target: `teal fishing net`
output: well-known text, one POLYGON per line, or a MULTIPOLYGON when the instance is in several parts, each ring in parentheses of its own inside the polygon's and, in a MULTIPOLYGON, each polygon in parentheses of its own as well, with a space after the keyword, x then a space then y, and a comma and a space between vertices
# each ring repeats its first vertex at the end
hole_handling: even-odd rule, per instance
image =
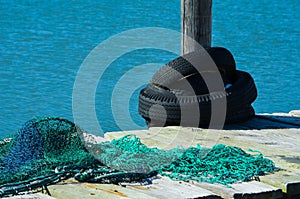
POLYGON ((163 150, 156 148, 150 148, 145 145, 134 135, 128 135, 110 142, 92 142, 88 139, 89 135, 85 133, 73 123, 67 120, 60 118, 46 118, 42 119, 34 119, 26 122, 20 130, 11 138, 7 138, 0 141, 0 196, 19 193, 19 192, 46 186, 67 178, 73 177, 79 181, 87 182, 110 183, 131 182, 140 181, 158 174, 168 177, 175 180, 191 180, 202 182, 228 184, 240 181, 247 181, 257 176, 276 171, 277 169, 272 161, 263 157, 262 153, 252 151, 251 154, 247 153, 240 148, 222 145, 216 145, 210 149, 206 148, 202 148, 198 145, 187 149, 180 148, 176 148, 169 150, 163 150))
POLYGON ((93 153, 94 157, 102 162, 103 164, 115 169, 127 172, 146 173, 152 171, 161 169, 163 167, 168 166, 172 162, 179 158, 186 149, 177 148, 169 150, 163 150, 156 148, 149 148, 141 142, 139 138, 134 135, 128 135, 118 139, 110 141, 112 142, 107 142, 95 145, 95 149, 89 149, 90 152, 93 153))
POLYGON ((239 181, 246 182, 258 176, 264 175, 277 169, 272 161, 264 157, 260 152, 256 151, 256 154, 252 155, 247 153, 240 148, 219 144, 209 149, 204 149, 199 146, 195 147, 191 147, 185 151, 185 153, 178 159, 168 166, 163 168, 160 173, 173 179, 184 180, 192 180, 200 182, 204 182, 225 184, 225 185, 239 181))
MULTIPOLYGON (((254 178, 276 170, 275 164, 270 159, 264 158, 260 152, 251 150, 252 154, 247 153, 240 148, 221 144, 216 145, 211 148, 203 148, 199 145, 186 149, 176 148, 168 151, 155 148, 149 148, 145 145, 134 135, 128 135, 118 139, 105 143, 111 146, 112 152, 106 152, 104 147, 98 155, 96 154, 97 159, 104 161, 109 166, 116 168, 126 171, 147 172, 155 170, 160 174, 175 180, 193 180, 199 182, 204 182, 225 184, 225 185, 239 181, 248 181, 254 178), (118 150, 117 154, 114 153, 118 150)), ((105 146, 98 145, 97 148, 105 146)))
POLYGON ((87 152, 74 124, 67 120, 59 118, 47 118, 43 119, 34 119, 26 122, 10 142, 1 141, 3 142, 0 151, 1 151, 0 158, 0 184, 29 180, 41 176, 46 176, 53 173, 56 167, 61 166, 69 166, 81 168, 85 168, 94 164, 95 160, 91 154, 87 152))

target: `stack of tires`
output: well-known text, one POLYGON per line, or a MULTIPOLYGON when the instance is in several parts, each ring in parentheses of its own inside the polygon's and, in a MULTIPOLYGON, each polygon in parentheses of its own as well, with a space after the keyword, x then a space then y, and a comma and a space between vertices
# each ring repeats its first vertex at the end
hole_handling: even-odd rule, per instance
POLYGON ((257 90, 253 79, 249 73, 237 70, 235 60, 231 53, 227 49, 220 47, 213 47, 205 50, 205 52, 212 61, 215 67, 208 68, 200 66, 208 63, 203 58, 203 52, 193 52, 177 58, 163 66, 152 78, 150 82, 145 88, 141 90, 139 97, 139 113, 146 121, 149 126, 189 126, 207 128, 211 122, 212 110, 212 104, 221 100, 225 101, 225 116, 224 120, 225 124, 230 124, 243 122, 248 120, 255 115, 253 107, 251 105, 257 97, 257 90), (221 86, 212 86, 209 84, 214 84, 220 78, 221 86), (198 66, 193 65, 190 60, 195 60, 198 66), (195 112, 201 114, 193 115, 195 112), (195 115, 197 121, 193 120, 195 115), (184 112, 189 114, 182 114, 184 112))

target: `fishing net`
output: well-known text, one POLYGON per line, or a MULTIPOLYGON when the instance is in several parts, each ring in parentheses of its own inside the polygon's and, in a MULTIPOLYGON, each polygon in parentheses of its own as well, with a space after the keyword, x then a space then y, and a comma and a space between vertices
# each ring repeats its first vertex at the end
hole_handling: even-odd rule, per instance
POLYGON ((187 149, 177 148, 169 150, 163 150, 156 148, 150 148, 145 145, 134 135, 128 135, 110 142, 90 142, 86 137, 87 134, 83 132, 71 122, 67 120, 59 118, 45 118, 43 119, 34 119, 26 122, 16 135, 11 138, 7 138, 0 141, 0 196, 12 194, 40 187, 45 187, 50 184, 56 183, 64 179, 72 177, 82 182, 115 183, 140 181, 158 174, 169 177, 175 180, 191 180, 202 182, 228 184, 240 181, 247 181, 257 176, 276 171, 277 169, 272 161, 264 157, 261 153, 253 151, 249 154, 239 148, 222 145, 215 145, 212 149, 202 148, 198 145, 187 149))
POLYGON ((78 133, 75 125, 67 120, 59 118, 47 118, 43 119, 34 119, 26 122, 10 142, 4 142, 1 148, 0 169, 0 184, 27 180, 41 176, 46 176, 53 173, 56 167, 61 166, 69 166, 83 168, 93 165, 95 161, 92 155, 86 151, 78 133))
POLYGON ((239 181, 248 181, 258 176, 264 175, 277 169, 272 161, 266 158, 258 151, 250 150, 251 154, 247 153, 240 148, 221 144, 216 145, 211 148, 203 148, 199 145, 186 149, 176 148, 168 151, 155 148, 149 148, 145 145, 134 135, 128 135, 123 137, 104 144, 97 145, 97 151, 100 147, 103 149, 94 154, 96 158, 100 160, 112 168, 133 173, 139 172, 148 173, 152 171, 157 171, 157 173, 175 180, 180 180, 184 181, 189 180, 193 180, 199 182, 204 182, 225 184, 225 185, 239 181), (111 151, 105 151, 108 147, 111 151))
POLYGON ((270 172, 273 172, 277 169, 272 161, 266 158, 258 151, 249 151, 257 153, 252 155, 247 153, 238 147, 227 146, 219 143, 210 149, 201 148, 199 144, 197 147, 191 147, 185 151, 185 153, 177 160, 166 167, 162 168, 160 173, 173 179, 182 180, 192 180, 200 182, 218 183, 227 185, 238 181, 245 182, 270 172))
POLYGON ((183 149, 177 148, 169 150, 163 150, 156 148, 149 148, 141 142, 139 138, 134 135, 128 135, 121 138, 107 142, 96 145, 94 145, 95 149, 89 149, 90 152, 93 153, 94 157, 102 162, 103 164, 108 166, 108 167, 127 172, 141 173, 145 173, 160 169, 168 165, 177 159, 182 155, 185 150, 183 149))

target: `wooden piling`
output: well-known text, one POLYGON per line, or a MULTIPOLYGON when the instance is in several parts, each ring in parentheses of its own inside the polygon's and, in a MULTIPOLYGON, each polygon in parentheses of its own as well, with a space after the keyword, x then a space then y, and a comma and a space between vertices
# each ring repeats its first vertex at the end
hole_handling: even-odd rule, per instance
POLYGON ((212 23, 212 0, 181 0, 181 26, 183 35, 182 38, 182 52, 183 54, 194 51, 198 48, 196 46, 188 37, 192 38, 194 40, 204 47, 211 47, 212 23))

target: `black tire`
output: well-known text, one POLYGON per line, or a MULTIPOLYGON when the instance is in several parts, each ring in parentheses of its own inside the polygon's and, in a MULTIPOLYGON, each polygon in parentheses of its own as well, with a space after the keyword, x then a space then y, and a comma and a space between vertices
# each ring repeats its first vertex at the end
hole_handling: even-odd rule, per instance
POLYGON ((245 122, 254 117, 255 116, 255 112, 252 106, 250 105, 251 106, 246 106, 241 108, 241 109, 234 112, 227 111, 228 113, 226 117, 225 124, 233 124, 245 122))
POLYGON ((234 58, 232 54, 228 49, 221 47, 211 47, 213 48, 208 48, 207 51, 215 63, 217 67, 221 70, 221 73, 225 75, 231 83, 236 81, 238 77, 237 76, 236 67, 236 63, 234 58))
MULTIPOLYGON (((177 81, 183 77, 189 76, 193 74, 197 74, 200 75, 196 68, 187 60, 196 59, 198 56, 200 60, 201 55, 200 54, 205 52, 193 52, 186 54, 175 59, 168 63, 164 66, 156 73, 154 75, 151 80, 151 83, 158 85, 161 85, 167 87, 172 86, 173 83, 177 81)), ((223 80, 225 84, 229 83, 233 83, 237 79, 236 66, 235 61, 231 53, 227 49, 220 47, 213 47, 207 49, 206 48, 207 52, 218 67, 219 71, 211 71, 216 72, 220 72, 222 76, 223 80)))
MULTIPOLYGON (((248 106, 250 107, 243 107, 241 110, 234 112, 227 113, 225 121, 225 125, 227 125, 241 123, 248 121, 248 120, 253 118, 255 116, 255 112, 252 106, 248 106)), ((148 127, 153 127, 172 126, 177 126, 181 125, 180 120, 168 119, 165 121, 159 120, 162 118, 156 118, 153 120, 152 120, 148 118, 144 118, 148 127)), ((210 119, 211 119, 210 116, 212 115, 208 114, 209 118, 208 117, 204 118, 202 118, 197 127, 203 128, 207 128, 209 127, 210 119)))
POLYGON ((227 109, 231 112, 233 112, 239 110, 244 107, 247 106, 251 105, 251 103, 253 103, 257 97, 257 91, 255 83, 252 77, 249 73, 241 71, 237 71, 237 76, 238 78, 236 82, 230 88, 226 89, 227 95, 228 93, 227 100, 227 109))
MULTIPOLYGON (((249 73, 237 71, 237 81, 229 88, 225 91, 221 91, 208 94, 192 96, 186 95, 183 90, 182 93, 152 84, 150 84, 140 92, 139 101, 139 113, 144 119, 152 124, 156 123, 162 125, 160 120, 166 119, 166 123, 163 125, 179 125, 181 119, 181 107, 190 108, 193 113, 193 107, 199 106, 199 111, 201 112, 200 119, 198 126, 200 127, 204 127, 209 124, 211 115, 211 101, 226 97, 227 99, 227 105, 226 122, 232 123, 237 121, 240 116, 240 121, 244 121, 244 119, 248 119, 253 116, 254 113, 253 108, 246 108, 246 111, 240 111, 245 109, 245 107, 250 107, 252 102, 257 98, 257 91, 253 80, 249 73), (150 116, 149 111, 152 106, 151 114, 157 121, 150 121, 150 116), (164 109, 157 107, 158 108, 152 107, 154 105, 159 105, 165 108, 164 109), (165 118, 166 114, 168 118, 165 118)), ((188 124, 188 120, 183 122, 188 124)))
POLYGON ((170 107, 179 106, 179 103, 199 103, 200 105, 207 106, 212 99, 216 99, 227 96, 227 105, 230 110, 236 110, 240 108, 250 104, 256 99, 257 95, 257 90, 253 79, 249 73, 241 71, 237 71, 238 76, 238 80, 229 88, 224 91, 214 92, 210 94, 205 94, 201 95, 193 96, 186 95, 185 91, 177 90, 171 90, 156 85, 150 84, 140 92, 140 96, 141 106, 145 106, 147 102, 151 106, 154 104, 158 104, 164 106, 170 107))

